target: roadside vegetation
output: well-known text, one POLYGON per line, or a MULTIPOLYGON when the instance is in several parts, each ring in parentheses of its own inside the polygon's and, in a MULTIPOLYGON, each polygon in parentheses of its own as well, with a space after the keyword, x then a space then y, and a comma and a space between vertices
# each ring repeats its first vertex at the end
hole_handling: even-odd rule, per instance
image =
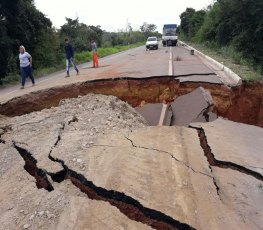
POLYGON ((20 80, 19 71, 18 48, 20 45, 24 45, 33 58, 33 67, 35 76, 42 76, 65 68, 64 39, 69 38, 74 48, 75 54, 75 61, 79 64, 91 60, 91 41, 95 40, 98 46, 98 56, 102 57, 142 45, 148 36, 160 36, 156 30, 158 28, 153 24, 143 23, 140 29, 134 30, 128 22, 125 29, 115 32, 109 32, 102 30, 100 26, 89 25, 79 22, 78 18, 74 19, 66 18, 66 23, 59 28, 54 28, 51 21, 43 13, 36 9, 33 0, 1 0, 0 5, 0 53, 0 85, 5 85, 20 80))
MULTIPOLYGON (((98 48, 98 55, 100 58, 113 54, 124 51, 129 49, 138 47, 142 45, 144 43, 135 43, 137 44, 125 45, 120 45, 115 47, 105 48, 98 48)), ((34 77, 38 78, 55 72, 61 70, 65 69, 65 59, 61 60, 61 63, 57 63, 56 66, 51 67, 39 68, 34 70, 34 77)), ((16 73, 11 73, 2 79, 2 81, 0 87, 4 87, 11 84, 15 84, 20 81, 20 76, 18 72, 16 73)), ((89 51, 84 51, 82 52, 76 52, 75 55, 75 61, 77 64, 81 64, 92 60, 92 53, 89 51)))
POLYGON ((192 8, 188 8, 180 16, 181 20, 181 24, 178 29, 180 34, 180 39, 206 54, 223 63, 230 68, 245 80, 252 81, 259 80, 263 80, 263 0, 241 0, 217 0, 206 9, 197 11, 192 8))

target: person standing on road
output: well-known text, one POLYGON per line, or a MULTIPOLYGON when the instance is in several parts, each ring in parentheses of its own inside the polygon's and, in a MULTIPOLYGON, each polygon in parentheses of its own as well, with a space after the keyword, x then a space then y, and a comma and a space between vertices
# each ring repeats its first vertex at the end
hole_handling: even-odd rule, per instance
POLYGON ((32 74, 32 57, 27 51, 26 53, 25 47, 21 45, 19 48, 19 57, 20 65, 21 81, 21 89, 24 89, 25 84, 26 80, 27 77, 29 76, 32 82, 32 86, 36 85, 35 84, 35 82, 34 78, 32 74))
POLYGON ((95 41, 93 40, 91 44, 92 53, 93 67, 93 68, 97 67, 98 68, 99 66, 97 52, 97 45, 95 41))
POLYGON ((66 69, 67 73, 66 77, 70 77, 69 69, 70 71, 70 65, 72 64, 77 73, 77 75, 79 75, 79 71, 76 65, 75 65, 73 57, 74 57, 74 53, 73 48, 68 39, 66 37, 65 41, 65 45, 66 59, 66 69))

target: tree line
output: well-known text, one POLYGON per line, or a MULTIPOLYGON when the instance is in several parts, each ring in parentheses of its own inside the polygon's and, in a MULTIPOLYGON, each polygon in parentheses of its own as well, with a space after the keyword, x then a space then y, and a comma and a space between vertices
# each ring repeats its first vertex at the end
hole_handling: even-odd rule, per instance
POLYGON ((78 18, 74 19, 66 18, 66 23, 58 29, 54 28, 51 21, 41 12, 34 6, 34 0, 0 0, 0 64, 0 85, 5 77, 11 74, 17 74, 18 70, 18 47, 23 44, 33 57, 33 68, 37 69, 42 68, 60 65, 64 62, 64 38, 70 38, 76 52, 80 52, 90 50, 90 41, 95 40, 99 47, 111 47, 121 45, 136 44, 134 43, 144 42, 147 36, 155 35, 160 36, 156 30, 158 28, 153 24, 143 23, 139 30, 133 30, 132 26, 128 23, 124 30, 116 32, 108 32, 101 29, 101 26, 88 25, 79 22, 78 18))
POLYGON ((239 62, 242 61, 252 66, 262 74, 263 72, 263 0, 217 0, 206 9, 197 11, 192 8, 188 8, 180 15, 181 23, 179 29, 181 38, 187 41, 191 41, 195 43, 204 43, 208 46, 212 47, 224 47, 229 50, 231 50, 233 55, 237 58, 239 62))

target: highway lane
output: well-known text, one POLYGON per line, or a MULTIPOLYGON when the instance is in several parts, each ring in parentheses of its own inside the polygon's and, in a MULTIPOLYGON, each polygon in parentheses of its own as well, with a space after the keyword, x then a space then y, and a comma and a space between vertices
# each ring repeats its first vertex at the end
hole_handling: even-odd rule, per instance
POLYGON ((184 76, 180 79, 183 81, 204 81, 216 83, 221 83, 220 79, 216 76, 212 70, 207 66, 195 55, 190 55, 189 51, 182 47, 164 47, 160 46, 159 50, 146 51, 145 46, 143 46, 126 51, 103 58, 99 60, 100 64, 100 68, 92 68, 92 63, 90 62, 80 65, 80 74, 78 77, 72 68, 71 73, 71 77, 65 79, 65 72, 64 70, 36 79, 36 87, 32 87, 28 79, 25 90, 21 90, 19 85, 5 88, 0 90, 0 103, 22 95, 32 92, 56 86, 97 79, 119 78, 126 77, 142 78, 145 77, 160 76, 175 75, 173 76, 190 75, 186 77, 184 76))

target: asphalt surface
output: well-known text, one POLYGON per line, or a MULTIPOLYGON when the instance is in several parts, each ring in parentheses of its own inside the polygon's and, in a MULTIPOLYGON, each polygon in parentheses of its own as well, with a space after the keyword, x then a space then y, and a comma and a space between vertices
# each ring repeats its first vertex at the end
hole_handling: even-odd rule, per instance
POLYGON ((28 78, 25 89, 21 90, 19 85, 5 88, 0 90, 0 102, 4 102, 27 93, 56 86, 97 79, 103 79, 129 77, 139 78, 157 76, 163 76, 172 75, 179 78, 182 81, 212 82, 221 84, 220 78, 206 65, 202 62, 200 58, 194 55, 190 55, 189 51, 183 47, 164 47, 160 46, 158 50, 154 50, 146 51, 145 46, 143 46, 126 51, 103 58, 99 60, 99 68, 92 68, 92 63, 90 62, 83 64, 79 66, 80 74, 78 77, 72 67, 71 70, 71 77, 65 79, 65 73, 63 70, 43 77, 37 78, 35 87, 32 87, 28 78))
MULTIPOLYGON (((58 230, 75 229, 194 229, 202 230, 211 229, 223 230, 228 229, 262 229, 263 223, 263 189, 262 128, 221 119, 210 119, 210 106, 213 102, 210 93, 201 87, 177 98, 170 104, 147 104, 138 110, 150 118, 145 120, 132 108, 124 102, 112 96, 90 94, 85 96, 73 98, 64 100, 57 106, 14 117, 0 117, 0 182, 1 186, 0 201, 0 230, 13 229, 28 229, 37 230, 54 229, 58 230), (213 122, 203 123, 208 120, 213 122)), ((61 71, 38 79, 35 87, 31 87, 29 82, 24 90, 19 90, 19 85, 0 90, 0 103, 31 92, 69 84, 69 87, 60 87, 65 98, 72 95, 66 93, 74 88, 72 84, 97 79, 106 79, 127 77, 142 78, 156 76, 174 76, 182 81, 222 83, 219 76, 196 56, 191 54, 183 47, 162 47, 158 50, 145 51, 145 46, 100 59, 100 68, 91 68, 92 63, 86 63, 80 66, 80 76, 71 71, 71 77, 65 79, 65 72, 61 71)), ((33 93, 21 98, 14 108, 25 107, 28 102, 35 103, 38 95, 33 93)), ((39 97, 42 101, 53 96, 59 98, 59 94, 52 94, 52 90, 45 90, 46 95, 39 97)), ((221 88, 219 84, 218 94, 222 94, 221 88)), ((249 104, 244 96, 245 106, 249 104)))

